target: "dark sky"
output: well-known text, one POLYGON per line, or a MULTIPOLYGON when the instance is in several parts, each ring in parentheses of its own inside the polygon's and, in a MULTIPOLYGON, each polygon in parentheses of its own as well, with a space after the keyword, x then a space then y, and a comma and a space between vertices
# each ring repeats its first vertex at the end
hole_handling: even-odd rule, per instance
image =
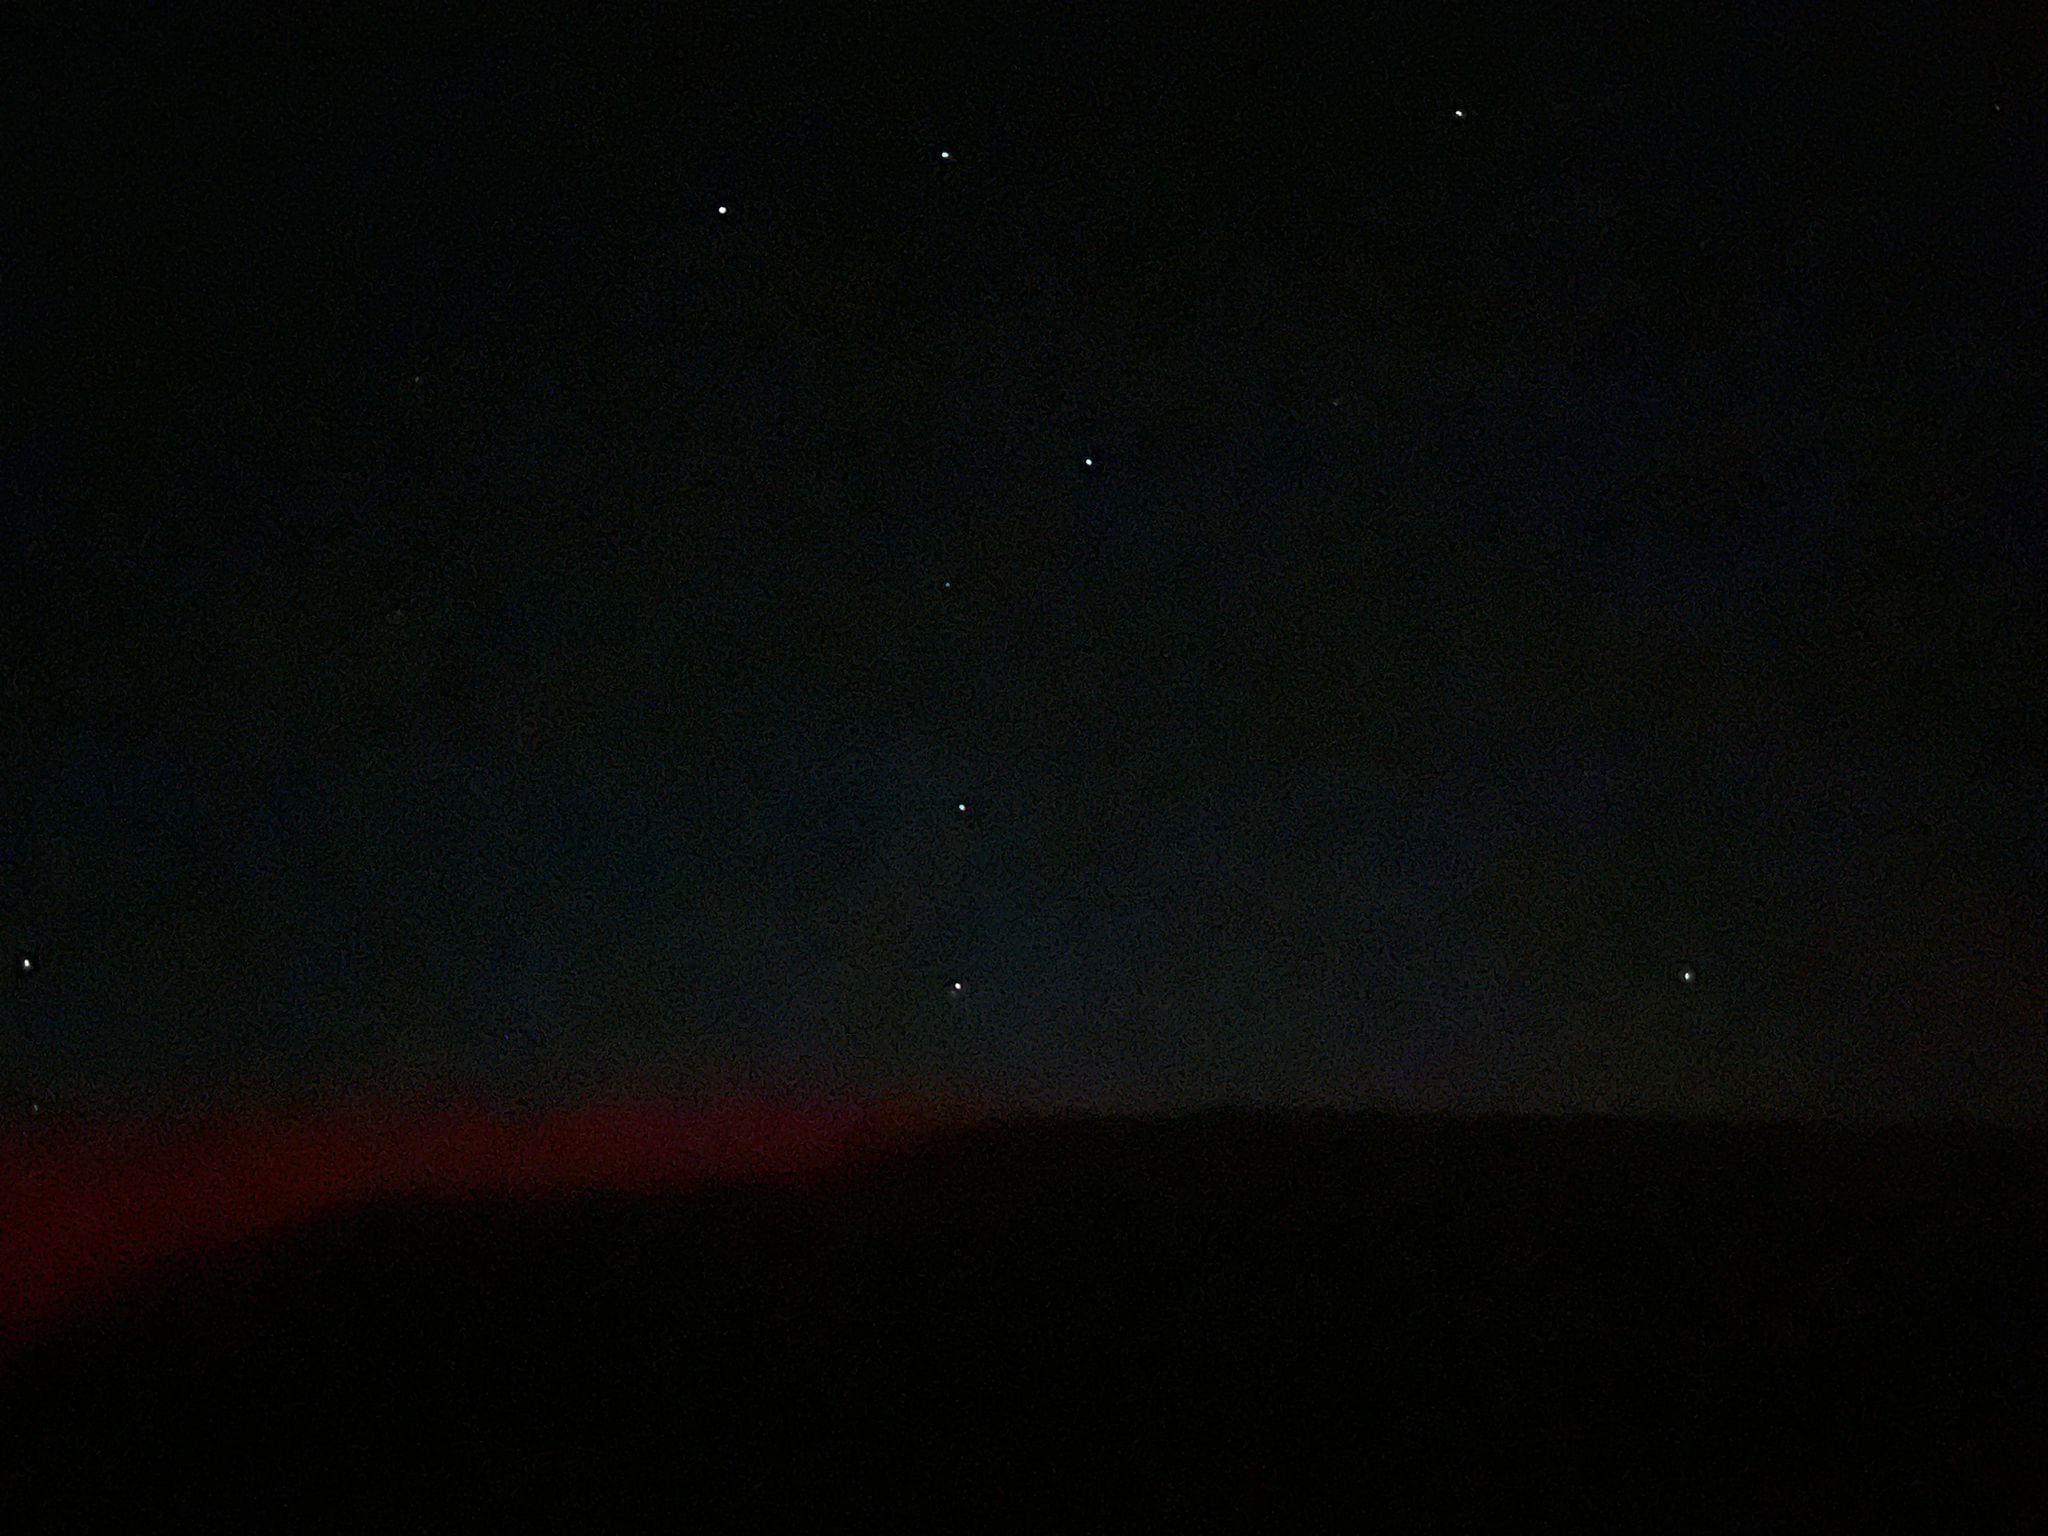
POLYGON ((1988 8, 1748 5, 1595 9, 992 7, 611 8, 602 27, 185 31, 176 6, 8 29, 5 431, 0 475, 0 921, 8 954, 0 1113, 119 1116, 151 1106, 774 1085, 1154 1106, 1211 1100, 2040 1119, 2048 1099, 2047 755, 2031 697, 2042 656, 2044 437, 2028 380, 2044 350, 2044 48, 2032 26, 1988 8))

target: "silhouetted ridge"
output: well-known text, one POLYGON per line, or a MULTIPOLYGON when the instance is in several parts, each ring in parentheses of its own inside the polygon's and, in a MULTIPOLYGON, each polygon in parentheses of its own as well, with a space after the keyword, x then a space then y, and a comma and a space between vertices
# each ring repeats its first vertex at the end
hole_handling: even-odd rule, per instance
POLYGON ((189 1507, 222 1524, 388 1528, 427 1517, 540 1527, 568 1519, 989 1518, 1386 1522, 1399 1529, 1840 1529, 2018 1530, 2048 1427, 2042 1145, 2014 1136, 1535 1119, 1453 1120, 1207 1113, 1177 1118, 1036 1120, 939 1130, 813 1186, 732 1186, 685 1196, 387 1203, 342 1213, 41 1346, 9 1375, 7 1507, 118 1527, 189 1507))

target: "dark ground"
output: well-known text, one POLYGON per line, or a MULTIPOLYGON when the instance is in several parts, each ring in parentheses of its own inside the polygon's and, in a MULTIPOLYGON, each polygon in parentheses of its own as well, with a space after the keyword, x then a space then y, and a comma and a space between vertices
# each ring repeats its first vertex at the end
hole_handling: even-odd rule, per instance
POLYGON ((9 1367, 0 1415, 10 1432, 0 1502, 37 1530, 225 1529, 598 1528, 903 1517, 1071 1529, 1106 1523, 1408 1530, 2042 1530, 2035 1476, 2048 1435, 2044 1146, 1975 1131, 1759 1129, 1595 1120, 1481 1121, 1206 1114, 1175 1119, 1036 1122, 943 1134, 824 1186, 733 1189, 707 1196, 364 1208, 43 1343, 9 1367))

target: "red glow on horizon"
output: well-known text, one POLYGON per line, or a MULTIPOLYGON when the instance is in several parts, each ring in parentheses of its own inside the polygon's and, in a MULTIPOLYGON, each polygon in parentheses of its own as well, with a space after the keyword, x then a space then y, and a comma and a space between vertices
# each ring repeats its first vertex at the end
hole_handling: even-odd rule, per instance
POLYGON ((0 1355, 179 1261, 312 1218, 328 1208, 392 1196, 536 1195, 579 1189, 649 1192, 759 1179, 797 1180, 828 1173, 879 1145, 952 1117, 909 1103, 821 1106, 738 1100, 696 1109, 642 1099, 518 1116, 472 1107, 434 1112, 357 1110, 299 1119, 257 1114, 187 1128, 40 1134, 0 1168, 0 1355))

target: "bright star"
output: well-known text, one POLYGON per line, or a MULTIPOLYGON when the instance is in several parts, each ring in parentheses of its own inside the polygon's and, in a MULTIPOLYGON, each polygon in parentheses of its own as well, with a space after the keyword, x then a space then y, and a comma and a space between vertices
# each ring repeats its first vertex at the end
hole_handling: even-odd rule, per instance
POLYGON ((1682 981, 1688 984, 1692 983, 1695 977, 1695 973, 1691 968, 1687 968, 1682 971, 1681 976, 1682 981))
POLYGON ((727 205, 719 205, 716 210, 719 215, 725 215, 728 211, 727 205))

